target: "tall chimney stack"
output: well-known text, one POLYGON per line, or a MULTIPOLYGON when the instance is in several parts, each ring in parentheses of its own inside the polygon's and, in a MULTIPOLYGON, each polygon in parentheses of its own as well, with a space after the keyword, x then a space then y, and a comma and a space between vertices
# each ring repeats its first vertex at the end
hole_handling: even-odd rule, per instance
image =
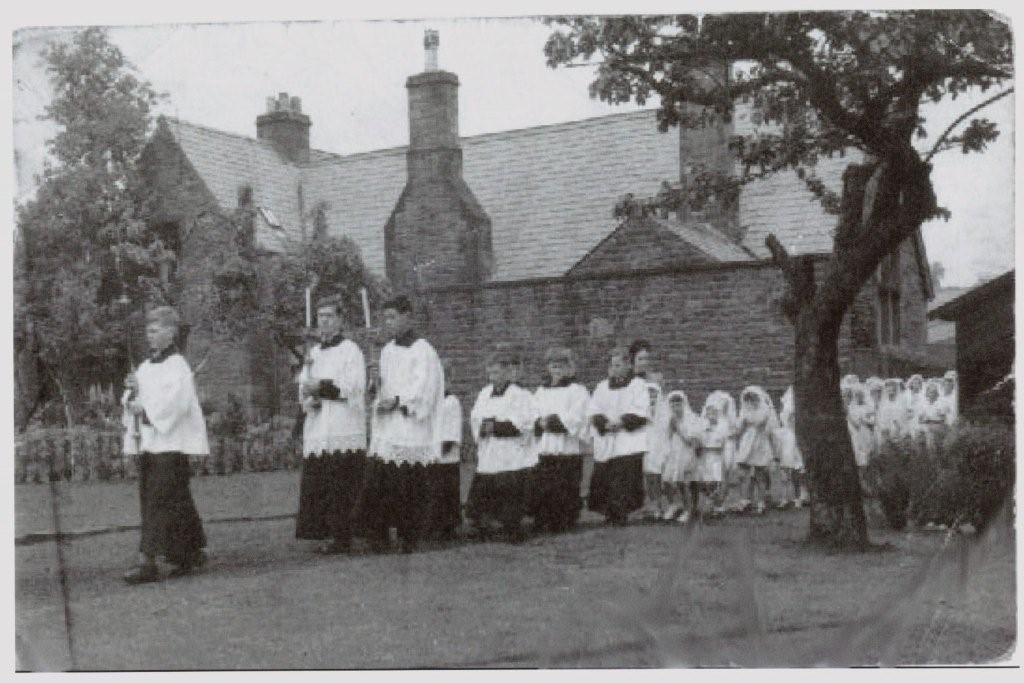
POLYGON ((307 163, 310 157, 309 132, 311 125, 310 118, 301 112, 301 98, 289 96, 287 92, 280 92, 276 98, 272 96, 266 99, 267 111, 257 117, 257 139, 270 141, 278 153, 294 163, 307 163))
POLYGON ((438 69, 438 31, 427 30, 424 37, 425 71, 407 79, 410 139, 407 155, 407 184, 385 228, 388 276, 397 291, 411 292, 428 287, 479 283, 489 279, 493 263, 490 220, 462 177, 462 151, 458 130, 458 97, 459 79, 455 74, 438 69))

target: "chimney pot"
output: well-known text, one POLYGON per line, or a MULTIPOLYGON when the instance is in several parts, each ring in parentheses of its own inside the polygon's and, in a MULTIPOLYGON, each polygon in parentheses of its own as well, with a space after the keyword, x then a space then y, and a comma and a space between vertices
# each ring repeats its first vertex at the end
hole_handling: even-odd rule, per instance
POLYGON ((267 97, 267 112, 258 116, 256 122, 258 139, 269 141, 281 155, 296 163, 304 163, 309 161, 309 129, 311 125, 310 118, 301 112, 301 98, 289 96, 287 92, 281 92, 275 97, 267 97))
POLYGON ((436 30, 426 29, 424 38, 425 58, 425 71, 430 72, 438 70, 439 33, 436 30))

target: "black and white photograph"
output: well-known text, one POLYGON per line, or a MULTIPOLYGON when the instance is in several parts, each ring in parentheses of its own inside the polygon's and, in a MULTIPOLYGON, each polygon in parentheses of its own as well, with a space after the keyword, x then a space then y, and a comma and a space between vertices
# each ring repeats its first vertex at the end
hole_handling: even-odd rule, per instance
POLYGON ((97 9, 12 21, 11 301, 13 326, 13 670, 9 672, 712 669, 775 670, 925 667, 1018 670, 1015 371, 1015 23, 1005 9, 736 7, 687 2, 652 12, 625 3, 562 14, 426 5, 346 17, 342 6, 225 12, 140 19, 97 9))

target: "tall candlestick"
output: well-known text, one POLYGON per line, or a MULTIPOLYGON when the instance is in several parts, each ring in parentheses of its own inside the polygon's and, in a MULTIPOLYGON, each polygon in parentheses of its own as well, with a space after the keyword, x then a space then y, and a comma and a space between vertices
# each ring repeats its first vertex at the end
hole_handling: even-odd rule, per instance
POLYGON ((369 310, 368 297, 367 291, 365 287, 361 287, 360 291, 365 323, 366 328, 369 329, 371 325, 369 310))
POLYGON ((305 324, 306 328, 311 328, 312 324, 311 293, 311 288, 306 286, 305 293, 305 324))

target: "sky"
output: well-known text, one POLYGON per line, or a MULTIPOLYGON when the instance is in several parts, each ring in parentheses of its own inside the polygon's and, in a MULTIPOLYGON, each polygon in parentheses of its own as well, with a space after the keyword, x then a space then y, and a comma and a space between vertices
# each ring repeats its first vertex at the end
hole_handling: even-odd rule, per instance
MULTIPOLYGON (((589 98, 592 68, 550 69, 544 64, 543 45, 552 28, 535 19, 462 19, 422 21, 347 21, 162 24, 111 27, 110 36, 145 79, 169 96, 160 111, 195 123, 255 137, 255 117, 264 110, 266 97, 284 91, 302 98, 303 111, 312 118, 311 146, 342 154, 404 145, 409 140, 405 78, 424 69, 423 34, 425 27, 440 31, 440 68, 456 73, 460 80, 460 133, 471 135, 581 119, 637 109, 635 105, 613 107, 589 98)), ((1003 135, 984 153, 965 156, 953 150, 935 158, 933 178, 940 203, 954 214, 949 222, 936 221, 923 228, 929 260, 942 262, 946 273, 942 286, 969 286, 1013 268, 1014 149, 1013 142, 1014 101, 1012 94, 980 113, 997 123, 1003 135)), ((17 200, 30 197, 45 154, 45 141, 54 130, 38 118, 49 99, 49 85, 38 54, 49 40, 69 35, 69 28, 22 29, 14 34, 14 144, 17 200)), ((924 113, 933 136, 983 97, 979 94, 928 107, 924 113)))

